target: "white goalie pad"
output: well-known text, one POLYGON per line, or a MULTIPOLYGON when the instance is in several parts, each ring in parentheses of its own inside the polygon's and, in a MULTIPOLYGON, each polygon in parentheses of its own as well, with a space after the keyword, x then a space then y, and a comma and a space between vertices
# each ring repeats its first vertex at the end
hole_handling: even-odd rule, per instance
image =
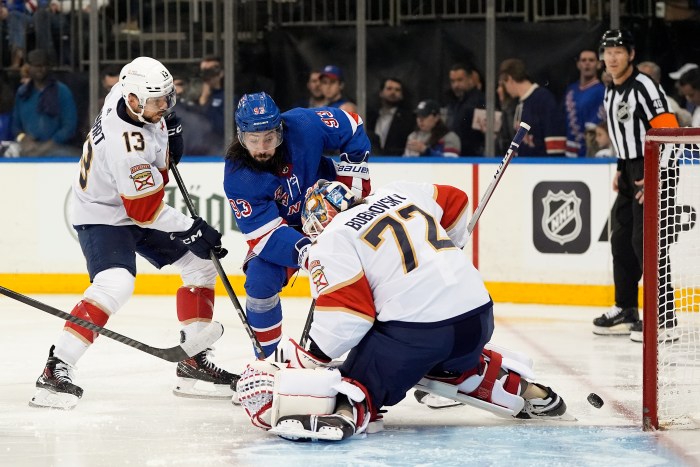
POLYGON ((526 354, 508 349, 488 342, 484 347, 484 349, 493 351, 501 354, 503 358, 502 368, 513 371, 521 375, 521 377, 530 381, 534 381, 536 379, 534 371, 534 361, 526 354))
POLYGON ((336 397, 339 392, 344 394, 355 403, 364 400, 364 393, 356 386, 343 380, 339 370, 326 368, 310 369, 301 369, 285 368, 275 374, 275 385, 272 412, 272 426, 276 426, 276 421, 283 416, 290 415, 306 414, 321 415, 332 414, 336 403, 336 397))

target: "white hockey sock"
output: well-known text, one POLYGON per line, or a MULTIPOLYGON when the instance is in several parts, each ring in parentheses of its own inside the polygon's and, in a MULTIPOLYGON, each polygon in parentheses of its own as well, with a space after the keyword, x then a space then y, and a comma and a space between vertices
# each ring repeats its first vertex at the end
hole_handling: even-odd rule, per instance
POLYGON ((56 357, 72 366, 76 366, 77 362, 84 354, 89 346, 69 331, 63 330, 55 344, 54 355, 56 357))
POLYGON ((198 333, 210 325, 210 322, 200 321, 196 321, 183 326, 182 330, 185 332, 186 340, 198 333))

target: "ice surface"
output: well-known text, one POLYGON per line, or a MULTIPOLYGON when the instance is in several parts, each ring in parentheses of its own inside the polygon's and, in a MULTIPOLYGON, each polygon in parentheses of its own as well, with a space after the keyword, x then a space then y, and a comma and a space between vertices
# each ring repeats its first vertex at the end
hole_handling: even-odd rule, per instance
MULTIPOLYGON (((62 326, 60 319, 5 297, 0 297, 3 326, 0 337, 0 466, 84 466, 259 465, 310 466, 361 465, 366 466, 547 465, 700 465, 700 431, 641 432, 641 345, 630 342, 628 338, 593 336, 590 321, 605 310, 601 308, 497 304, 494 343, 529 354, 534 360, 539 382, 552 386, 564 399, 579 422, 553 422, 504 420, 470 407, 435 410, 419 405, 411 395, 385 414, 385 431, 337 443, 296 444, 278 438, 251 426, 242 409, 224 401, 211 401, 174 397, 171 391, 175 381, 175 366, 101 336, 79 363, 75 380, 86 392, 74 411, 58 411, 30 408, 27 404, 51 346, 62 326), (601 396, 606 405, 595 410, 585 399, 591 391, 601 396)), ((174 297, 134 296, 106 327, 155 347, 172 347, 179 342, 174 297)), ((214 361, 230 371, 239 372, 252 357, 252 347, 227 296, 218 296, 215 317, 227 329, 215 349, 214 361)), ((298 338, 304 323, 310 300, 284 298, 285 333, 298 338)), ((79 296, 40 295, 32 297, 69 312, 79 296)))

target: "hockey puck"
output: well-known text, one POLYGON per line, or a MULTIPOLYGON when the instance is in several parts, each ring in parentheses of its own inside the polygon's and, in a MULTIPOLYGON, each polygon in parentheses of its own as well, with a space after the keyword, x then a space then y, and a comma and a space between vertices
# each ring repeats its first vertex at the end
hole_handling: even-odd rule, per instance
POLYGON ((596 408, 601 408, 604 404, 604 402, 601 397, 594 393, 590 393, 587 398, 588 402, 593 406, 596 408))

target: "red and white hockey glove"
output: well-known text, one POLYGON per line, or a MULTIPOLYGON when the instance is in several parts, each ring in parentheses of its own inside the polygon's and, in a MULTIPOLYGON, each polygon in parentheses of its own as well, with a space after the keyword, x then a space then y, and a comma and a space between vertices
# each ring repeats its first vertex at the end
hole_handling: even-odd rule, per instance
POLYGON ((369 195, 371 191, 371 186, 369 170, 367 160, 370 152, 367 152, 361 156, 355 155, 351 156, 346 153, 340 154, 340 161, 336 166, 336 180, 348 186, 357 198, 363 198, 369 195))
POLYGON ((281 369, 278 366, 266 361, 256 361, 247 365, 237 384, 237 389, 239 402, 243 406, 253 425, 262 429, 267 430, 271 429, 271 419, 275 377, 275 373, 281 369))
POLYGON ((313 369, 319 367, 325 367, 332 360, 318 357, 301 347, 295 340, 283 335, 278 346, 278 362, 287 363, 288 367, 295 368, 313 369))

